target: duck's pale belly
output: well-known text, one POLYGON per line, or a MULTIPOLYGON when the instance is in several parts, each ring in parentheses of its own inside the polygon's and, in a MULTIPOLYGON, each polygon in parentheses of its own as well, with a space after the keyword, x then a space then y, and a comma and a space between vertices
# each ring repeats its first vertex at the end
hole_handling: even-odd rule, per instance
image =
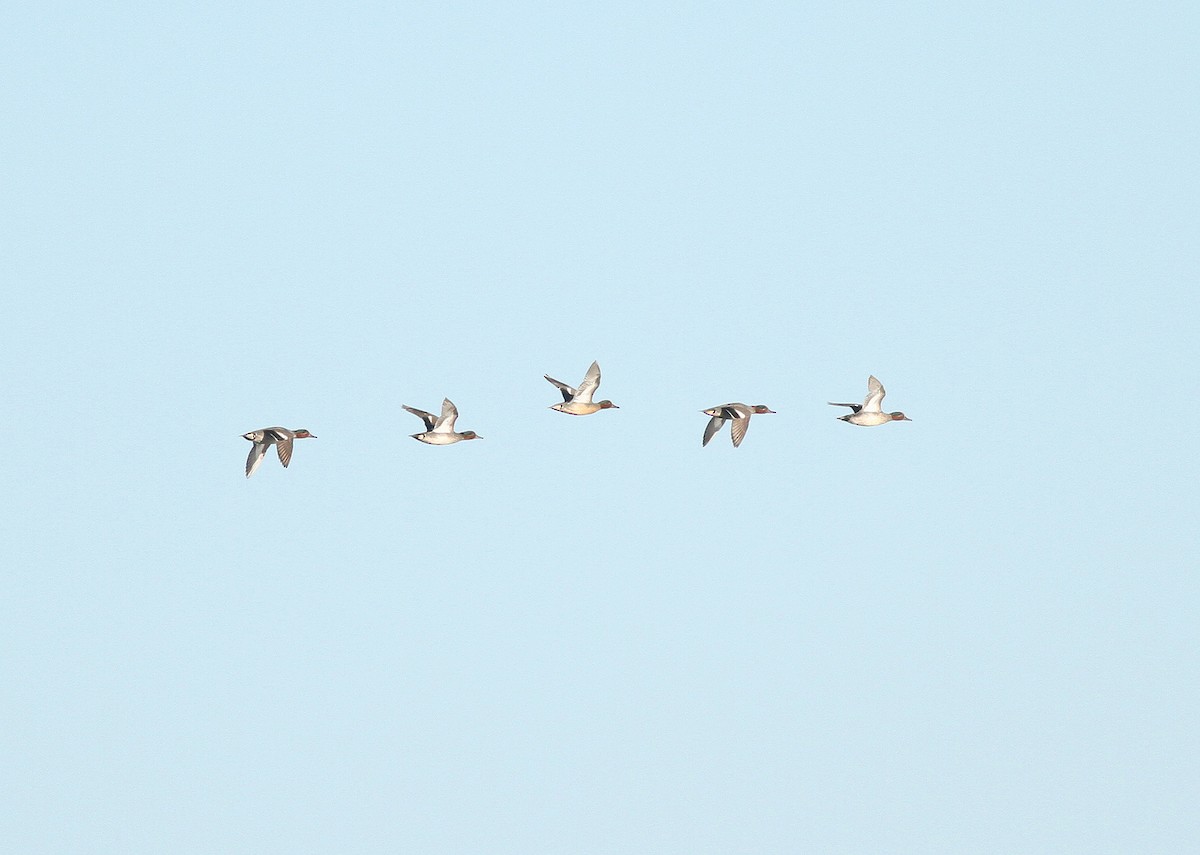
POLYGON ((872 412, 868 413, 860 412, 847 417, 846 420, 853 424, 861 426, 875 426, 892 421, 891 415, 887 413, 878 413, 872 412))
POLYGON ((454 444, 462 438, 455 434, 434 432, 430 431, 424 433, 412 435, 412 437, 428 444, 439 445, 445 445, 454 444))
POLYGON ((585 415, 594 413, 602 409, 600 405, 595 403, 590 404, 586 404, 575 402, 567 402, 565 403, 556 405, 551 408, 561 412, 574 415, 585 415))

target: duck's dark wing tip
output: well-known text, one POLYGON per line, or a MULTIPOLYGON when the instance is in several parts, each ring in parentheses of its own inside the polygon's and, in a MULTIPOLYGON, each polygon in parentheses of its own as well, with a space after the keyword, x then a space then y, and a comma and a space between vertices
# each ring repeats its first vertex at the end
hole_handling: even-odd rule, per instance
POLYGON ((427 431, 433 430, 437 420, 437 417, 430 413, 407 405, 402 405, 402 408, 408 412, 419 417, 424 422, 427 431))
POLYGON ((562 395, 565 403, 571 401, 576 394, 576 390, 564 383, 553 378, 548 375, 544 375, 546 380, 556 386, 562 395))

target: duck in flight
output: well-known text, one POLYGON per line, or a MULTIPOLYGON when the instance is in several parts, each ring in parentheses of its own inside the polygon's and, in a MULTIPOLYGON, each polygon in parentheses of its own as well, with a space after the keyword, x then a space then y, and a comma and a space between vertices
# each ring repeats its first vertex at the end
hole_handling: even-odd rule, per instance
POLYGON ((245 474, 247 479, 254 473, 261 463, 269 446, 276 445, 279 459, 285 468, 289 465, 293 450, 293 439, 318 438, 305 429, 291 430, 277 426, 260 429, 243 434, 243 438, 253 443, 246 464, 245 474))
POLYGON ((731 424, 731 438, 734 447, 738 447, 744 438, 753 414, 772 414, 776 412, 763 405, 749 405, 740 402, 724 404, 701 411, 711 418, 705 429, 702 441, 702 447, 707 445, 712 438, 728 420, 731 424))
POLYGON ((868 380, 868 394, 863 404, 827 402, 831 405, 849 407, 853 412, 848 415, 837 417, 841 420, 860 426, 874 426, 884 424, 891 421, 910 420, 903 412, 886 413, 882 411, 881 405, 886 392, 879 380, 872 375, 868 380))
POLYGON ((563 397, 563 402, 553 405, 551 409, 564 413, 575 415, 588 415, 603 409, 619 408, 609 400, 593 401, 593 396, 601 381, 601 374, 598 362, 593 361, 578 389, 572 387, 545 374, 545 379, 558 388, 563 397))
POLYGON ((456 406, 447 397, 443 402, 440 417, 428 412, 404 405, 403 409, 421 418, 425 422, 426 432, 410 435, 415 439, 428 444, 439 445, 449 445, 465 440, 482 439, 473 431, 456 432, 454 428, 458 413, 456 406))

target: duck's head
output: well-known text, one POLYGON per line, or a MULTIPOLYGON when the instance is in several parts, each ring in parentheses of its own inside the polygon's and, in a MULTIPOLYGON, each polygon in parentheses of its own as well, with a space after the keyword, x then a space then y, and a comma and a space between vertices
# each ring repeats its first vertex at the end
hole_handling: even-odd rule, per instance
POLYGON ((293 432, 295 439, 310 438, 317 438, 316 435, 311 434, 307 429, 298 429, 293 432))
POLYGON ((483 439, 477 433, 471 430, 461 432, 461 438, 464 440, 483 439))
POLYGON ((603 400, 599 402, 598 401, 600 409, 619 408, 619 407, 609 400, 603 400))
POLYGON ((752 407, 754 414, 775 414, 775 411, 771 410, 765 405, 755 405, 752 407))
POLYGON ((896 421, 903 420, 907 420, 912 421, 902 412, 890 412, 891 419, 896 421))

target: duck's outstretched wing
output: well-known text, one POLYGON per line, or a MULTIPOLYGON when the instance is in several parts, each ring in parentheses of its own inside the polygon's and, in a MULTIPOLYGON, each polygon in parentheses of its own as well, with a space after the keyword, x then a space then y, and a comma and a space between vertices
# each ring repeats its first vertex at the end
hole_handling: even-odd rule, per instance
POLYGON ((703 434, 702 447, 706 446, 719 430, 726 420, 719 416, 713 416, 708 423, 703 434))
POLYGON ((412 414, 417 416, 422 419, 425 424, 427 431, 433 430, 439 418, 428 412, 405 405, 402 405, 402 408, 412 414))
POLYGON ((879 380, 872 375, 868 381, 868 394, 861 408, 867 412, 882 412, 881 404, 886 392, 879 380))
POLYGON ((276 442, 277 453, 282 464, 286 469, 289 465, 293 449, 293 439, 289 437, 276 442))
POLYGON ((245 472, 247 479, 254 473, 261 463, 265 455, 267 444, 260 442, 253 442, 246 463, 245 472))
POLYGON ((594 361, 590 366, 575 394, 575 400, 581 403, 592 403, 594 394, 601 382, 601 374, 598 362, 594 361))
POLYGON ((564 403, 569 402, 577 395, 577 390, 573 387, 553 378, 548 375, 544 375, 545 379, 558 388, 564 399, 564 403))
POLYGON ((433 431, 440 433, 453 433, 456 420, 459 414, 454 404, 447 397, 443 402, 440 416, 433 427, 433 431))
POLYGON ((858 413, 864 405, 855 403, 848 403, 826 402, 829 404, 835 406, 839 406, 851 408, 854 413, 858 413))
POLYGON ((748 429, 750 421, 750 415, 731 420, 731 436, 734 447, 739 447, 748 429))

